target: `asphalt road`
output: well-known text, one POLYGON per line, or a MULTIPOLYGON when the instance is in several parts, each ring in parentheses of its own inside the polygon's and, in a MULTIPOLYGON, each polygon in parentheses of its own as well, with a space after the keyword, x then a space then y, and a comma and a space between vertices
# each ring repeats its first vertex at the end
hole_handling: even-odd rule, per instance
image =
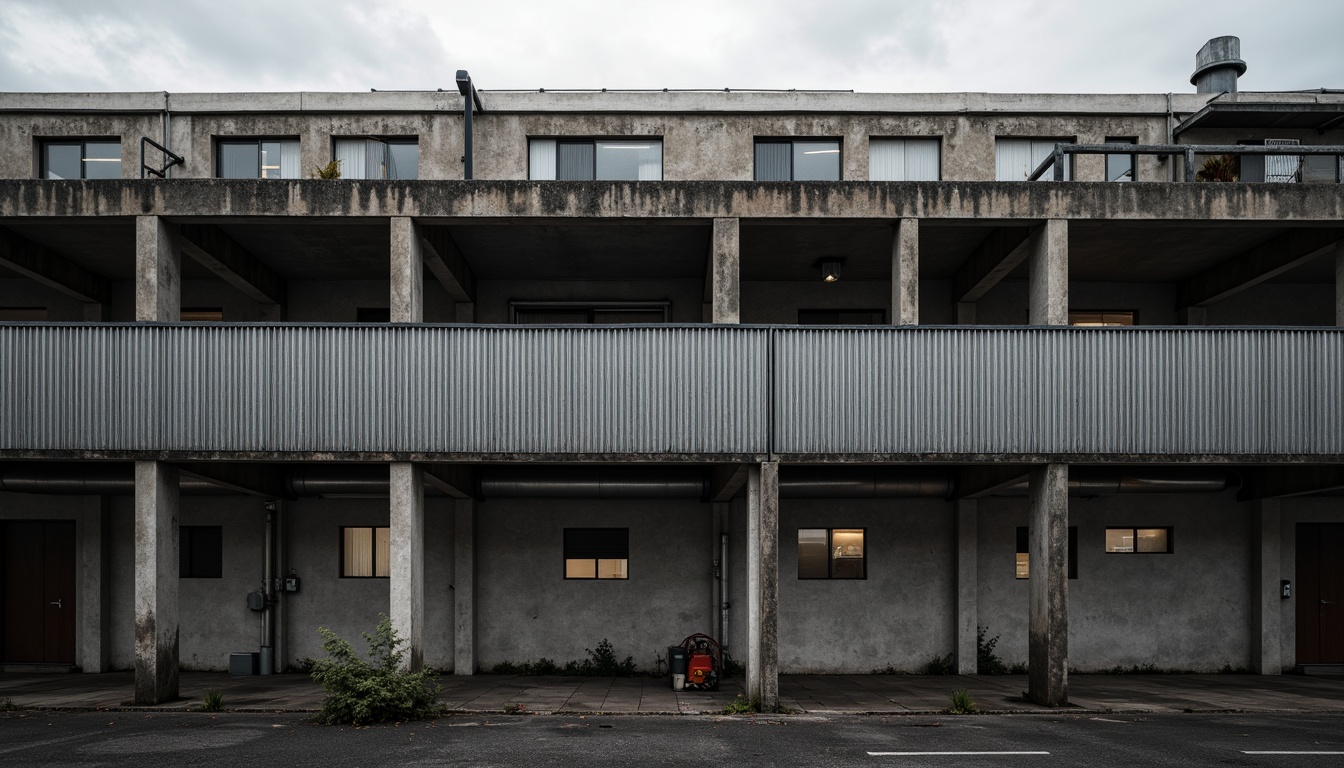
POLYGON ((0 715, 0 766, 104 765, 165 766, 417 766, 702 766, 1031 766, 1344 766, 1344 715, 982 716, 961 717, 765 716, 758 717, 552 716, 450 716, 432 722, 362 728, 318 727, 299 715, 27 712, 0 715))

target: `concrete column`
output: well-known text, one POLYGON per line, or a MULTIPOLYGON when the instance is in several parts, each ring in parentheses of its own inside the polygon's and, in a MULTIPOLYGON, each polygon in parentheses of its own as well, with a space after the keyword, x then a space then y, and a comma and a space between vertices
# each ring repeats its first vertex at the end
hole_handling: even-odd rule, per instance
POLYGON ((919 220, 912 218, 900 219, 894 234, 892 248, 892 293, 891 324, 896 325, 917 325, 919 321, 919 220))
POLYGON ((175 237, 169 226, 158 216, 137 216, 136 224, 136 321, 141 322, 175 322, 180 320, 180 293, 181 289, 180 252, 175 243, 175 237))
POLYGON ((711 311, 711 323, 740 323, 740 227, 738 218, 715 218, 713 222, 709 283, 711 311))
POLYGON ((1252 600, 1251 665, 1254 672, 1263 675, 1277 675, 1282 673, 1280 585, 1280 550, 1281 528, 1280 501, 1276 499, 1265 499, 1252 502, 1252 572, 1250 580, 1253 591, 1252 600))
POLYGON ((758 700, 764 709, 773 709, 779 705, 778 671, 778 550, 779 500, 778 462, 765 462, 750 468, 748 478, 748 644, 747 695, 749 699, 758 700))
POLYGON ((957 675, 973 675, 978 673, 977 631, 978 627, 978 501, 971 499, 957 500, 957 600, 956 655, 957 675))
POLYGON ((89 506, 81 512, 77 520, 78 554, 76 582, 78 586, 77 645, 77 664, 84 673, 107 672, 109 664, 109 622, 103 618, 110 616, 110 559, 107 554, 107 505, 105 496, 88 497, 89 506))
POLYGON ((1335 245, 1335 269, 1336 279, 1335 308, 1336 326, 1344 326, 1344 240, 1335 245))
POLYGON ((1202 306, 1186 307, 1178 312, 1178 320, 1179 324, 1189 326, 1202 326, 1207 325, 1207 307, 1202 306))
POLYGON ((459 499, 455 503, 454 562, 455 571, 453 591, 454 601, 454 675, 474 675, 476 668, 475 653, 476 617, 474 596, 475 572, 474 501, 470 499, 459 499))
POLYGON ((391 217, 390 260, 390 321, 396 323, 423 323, 423 299, 424 265, 421 247, 420 228, 411 217, 391 217))
POLYGON ((977 304, 974 302, 956 302, 956 321, 958 325, 975 325, 977 321, 977 304))
POLYGON ((179 515, 178 510, 179 494, 178 471, 168 464, 154 461, 136 461, 135 466, 134 585, 135 599, 135 704, 152 705, 176 699, 179 693, 179 515))
POLYGON ((1052 219, 1033 229, 1028 245, 1029 251, 1029 284, 1030 288, 1029 321, 1030 325, 1068 325, 1068 220, 1052 219))
POLYGON ((423 662, 424 594, 424 477, 422 468, 412 463, 390 463, 390 619, 394 630, 406 643, 406 654, 403 660, 403 668, 418 670, 423 662))
POLYGON ((1049 464, 1031 470, 1029 481, 1030 509, 1029 527, 1030 567, 1029 594, 1029 698, 1042 705, 1055 707, 1067 705, 1068 635, 1067 568, 1068 544, 1068 464, 1049 464))

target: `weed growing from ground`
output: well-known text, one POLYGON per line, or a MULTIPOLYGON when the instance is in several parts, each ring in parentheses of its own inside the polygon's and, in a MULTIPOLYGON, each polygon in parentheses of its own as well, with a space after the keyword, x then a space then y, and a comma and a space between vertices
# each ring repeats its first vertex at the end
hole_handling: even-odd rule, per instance
POLYGON ((727 715, 748 714, 754 714, 761 712, 761 705, 759 700, 754 699, 748 700, 743 694, 739 694, 723 708, 723 714, 727 715))
POLYGON ((202 701, 202 711, 216 712, 221 711, 223 704, 223 699, 222 692, 217 689, 208 689, 204 695, 202 701))
POLYGON ((974 700, 967 690, 963 688, 952 691, 950 706, 947 710, 949 714, 958 715, 962 715, 975 714, 979 711, 974 700))
POLYGON ((16 704, 9 698, 0 699, 0 711, 9 712, 19 711, 23 708, 16 704))
POLYGON ((500 674, 534 676, 578 676, 601 677, 629 677, 644 674, 635 663, 631 655, 620 661, 616 656, 613 645, 605 638, 597 644, 597 649, 586 649, 589 658, 582 660, 573 660, 561 665, 550 659, 543 657, 534 662, 525 662, 517 663, 506 661, 496 664, 489 670, 491 674, 500 674))
POLYGON ((950 654, 936 657, 929 662, 925 670, 925 674, 932 675, 952 675, 956 673, 956 669, 953 655, 950 654))

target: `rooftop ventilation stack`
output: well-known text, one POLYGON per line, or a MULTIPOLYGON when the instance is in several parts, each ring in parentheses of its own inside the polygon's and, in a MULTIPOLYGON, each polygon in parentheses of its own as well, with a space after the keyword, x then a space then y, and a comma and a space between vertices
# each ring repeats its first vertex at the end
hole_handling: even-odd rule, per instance
POLYGON ((1247 65, 1240 57, 1240 39, 1235 36, 1224 36, 1211 39, 1196 54, 1196 68, 1190 80, 1191 84, 1195 85, 1198 93, 1238 93, 1238 77, 1246 72, 1247 65))

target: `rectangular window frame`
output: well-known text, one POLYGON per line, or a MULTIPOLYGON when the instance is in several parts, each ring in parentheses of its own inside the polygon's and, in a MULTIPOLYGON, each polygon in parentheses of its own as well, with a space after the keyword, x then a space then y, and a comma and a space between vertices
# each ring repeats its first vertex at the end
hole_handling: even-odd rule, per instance
POLYGON ((665 144, 663 136, 528 136, 528 179, 534 181, 661 181, 665 179, 665 144), (658 144, 658 171, 656 179, 622 178, 598 178, 599 158, 599 144, 635 144, 641 142, 658 144), (560 149, 562 145, 592 147, 592 156, 589 179, 560 179, 560 149), (554 166, 548 169, 534 168, 534 142, 551 142, 555 143, 554 166))
POLYGON ((1072 327, 1130 327, 1138 325, 1139 315, 1138 310, 1128 310, 1114 309, 1096 310, 1090 309, 1074 310, 1070 309, 1068 323, 1072 327), (1123 322, 1126 318, 1129 322, 1123 322))
MULTIPOLYGON (((1137 154, 1131 153, 1127 154, 1106 154, 1104 167, 1106 175, 1105 181, 1119 183, 1137 181, 1137 154), (1112 159, 1121 157, 1128 158, 1129 164, 1128 178, 1111 178, 1112 173, 1110 164, 1112 159)), ((1137 144, 1137 137, 1106 137, 1105 144, 1137 144)))
POLYGON ((362 525, 358 526, 338 526, 338 573, 340 579, 390 579, 390 561, 387 565, 388 573, 384 575, 379 575, 378 544, 378 530, 386 530, 390 541, 390 526, 362 525), (346 530, 369 530, 372 552, 370 557, 371 569, 370 575, 350 575, 345 572, 346 554, 346 530))
MULTIPOLYGON (((1052 149, 1054 144, 1077 144, 1077 137, 1061 136, 1054 137, 1044 136, 1001 136, 995 136, 995 180, 1001 182, 1013 182, 1026 181, 1029 176, 1044 158, 1030 164, 1021 178, 1001 178, 999 173, 1000 155, 1000 147, 1002 142, 1029 142, 1029 157, 1037 154, 1037 144, 1049 144, 1052 149)), ((1064 162, 1065 169, 1064 181, 1071 181, 1075 179, 1074 155, 1064 155, 1064 162)), ((1036 181, 1049 182, 1054 182, 1053 167, 1051 167, 1036 181)))
MULTIPOLYGON (((1015 569, 1014 574, 1015 580, 1026 581, 1030 579, 1029 551, 1030 535, 1028 526, 1016 526, 1016 532, 1015 569), (1029 559, 1025 562, 1028 571, 1026 576, 1021 575, 1021 569, 1024 563, 1020 558, 1021 555, 1027 555, 1029 559)), ((1078 565, 1077 561, 1078 549, 1078 526, 1068 526, 1068 563, 1067 567, 1069 580, 1078 580, 1078 565)))
POLYGON ((867 535, 867 528, 862 526, 844 526, 828 527, 800 526, 796 529, 795 542, 804 531, 826 531, 827 576, 804 576, 801 572, 801 557, 797 558, 797 579, 801 581, 864 581, 868 578, 867 559, 869 548, 869 543, 867 535), (841 559, 858 558, 861 562, 861 575, 853 576, 835 576, 835 558, 831 553, 834 543, 834 536, 837 531, 845 532, 858 531, 862 538, 862 554, 857 556, 841 555, 841 559))
POLYGON ((123 162, 121 157, 122 141, 121 136, 79 136, 77 137, 43 137, 37 139, 37 179, 42 180, 110 180, 123 178, 123 162), (80 176, 76 179, 48 179, 47 148, 54 146, 80 146, 80 176), (86 172, 91 162, 108 163, 116 162, 116 175, 89 178, 86 172), (117 148, 117 158, 89 158, 89 144, 115 144, 117 148))
POLYGON ((356 176, 350 174, 342 162, 339 166, 342 179, 359 180, 418 180, 420 159, 419 150, 419 136, 376 136, 354 135, 338 136, 334 134, 331 138, 333 162, 341 160, 338 142, 355 141, 373 142, 383 145, 385 157, 389 154, 391 146, 416 146, 416 161, 413 175, 405 175, 387 176, 387 170, 394 166, 385 160, 382 164, 383 172, 381 176, 373 177, 362 175, 356 176))
POLYGON ((206 579, 220 579, 223 575, 223 544, 222 525, 180 525, 179 530, 179 578, 206 579), (214 552, 203 552, 208 547, 214 552))
MULTIPOLYGON (((942 136, 869 136, 869 181, 941 181, 943 145, 942 136), (879 146, 889 142, 901 142, 904 146, 910 142, 924 142, 933 143, 936 147, 937 165, 935 179, 910 179, 908 171, 908 155, 903 161, 903 165, 907 170, 900 179, 883 179, 875 178, 873 171, 874 166, 873 159, 875 144, 879 146)), ((907 151, 909 147, 903 146, 902 150, 907 151)))
POLYGON ((1107 535, 1112 531, 1129 531, 1135 543, 1133 550, 1129 551, 1119 550, 1112 550, 1106 547, 1104 537, 1103 542, 1104 553, 1108 555, 1159 555, 1174 554, 1174 526, 1106 526, 1105 531, 1107 535), (1156 550, 1140 551, 1138 545, 1140 531, 1152 531, 1159 530, 1165 531, 1166 549, 1161 551, 1156 550))
POLYGON ((845 150, 843 137, 827 137, 823 136, 813 137, 780 137, 756 136, 753 142, 753 180, 760 182, 797 182, 797 173, 793 159, 795 154, 796 144, 835 144, 837 157, 836 179, 808 179, 802 181, 844 181, 845 150), (763 145, 788 145, 791 150, 789 154, 789 179, 769 179, 763 180, 759 177, 758 148, 763 145))
POLYGON ((213 151, 215 165, 214 178, 229 178, 233 180, 292 180, 302 177, 302 142, 299 136, 215 136, 213 151), (223 152, 225 146, 246 146, 251 145, 256 147, 256 175, 248 177, 226 177, 222 175, 224 168, 223 152), (266 174, 273 166, 264 165, 262 145, 267 143, 292 143, 295 147, 297 167, 294 176, 283 176, 283 145, 279 150, 282 157, 276 160, 281 164, 274 167, 277 173, 274 177, 266 174))
POLYGON ((562 553, 561 568, 562 578, 566 581, 630 581, 629 527, 567 527, 562 530, 562 553), (592 576, 571 576, 569 572, 570 561, 589 561, 593 562, 592 576), (603 576, 602 560, 622 562, 621 576, 603 576))

